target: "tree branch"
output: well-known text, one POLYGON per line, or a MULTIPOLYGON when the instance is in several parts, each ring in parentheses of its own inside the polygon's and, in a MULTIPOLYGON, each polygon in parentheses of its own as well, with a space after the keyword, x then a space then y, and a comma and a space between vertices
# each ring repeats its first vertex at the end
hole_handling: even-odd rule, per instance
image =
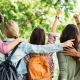
POLYGON ((29 16, 26 20, 19 24, 19 26, 24 25, 26 23, 33 21, 37 19, 43 15, 47 14, 48 11, 45 12, 41 14, 37 12, 34 13, 29 16), (32 19, 29 19, 34 15, 36 14, 37 15, 36 18, 32 19))

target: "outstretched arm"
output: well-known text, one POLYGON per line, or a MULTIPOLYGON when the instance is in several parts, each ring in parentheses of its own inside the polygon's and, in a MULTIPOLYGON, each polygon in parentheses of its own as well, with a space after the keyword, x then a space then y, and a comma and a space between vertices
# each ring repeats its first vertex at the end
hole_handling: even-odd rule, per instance
POLYGON ((42 53, 48 53, 61 51, 64 49, 61 47, 68 47, 68 46, 72 47, 73 43, 74 42, 71 42, 75 40, 69 40, 65 42, 61 44, 62 43, 57 44, 53 44, 45 45, 35 45, 25 42, 20 45, 24 48, 21 49, 24 51, 24 55, 23 56, 27 55, 27 54, 31 53, 42 54, 40 53, 44 54, 42 53))
POLYGON ((61 12, 61 10, 62 9, 58 8, 56 14, 57 17, 56 17, 52 27, 51 32, 55 33, 58 22, 59 18, 58 18, 61 12))
POLYGON ((8 44, 8 51, 12 50, 16 45, 20 42, 26 41, 27 40, 22 38, 18 38, 13 41, 9 43, 8 44))

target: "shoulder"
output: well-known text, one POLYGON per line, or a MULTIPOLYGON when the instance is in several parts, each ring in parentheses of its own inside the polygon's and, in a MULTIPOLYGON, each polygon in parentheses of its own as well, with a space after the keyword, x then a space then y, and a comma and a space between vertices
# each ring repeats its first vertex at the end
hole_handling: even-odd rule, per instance
POLYGON ((33 45, 27 42, 21 42, 19 46, 20 47, 27 47, 33 45))
POLYGON ((56 34, 52 32, 51 31, 48 35, 48 43, 46 44, 54 44, 56 40, 56 34))
POLYGON ((66 57, 63 55, 65 53, 61 52, 57 52, 57 55, 58 59, 62 59, 66 57))
POLYGON ((56 38, 56 34, 52 32, 51 32, 47 35, 50 36, 55 36, 56 38))
POLYGON ((64 54, 64 53, 60 51, 56 53, 58 54, 56 55, 64 54))

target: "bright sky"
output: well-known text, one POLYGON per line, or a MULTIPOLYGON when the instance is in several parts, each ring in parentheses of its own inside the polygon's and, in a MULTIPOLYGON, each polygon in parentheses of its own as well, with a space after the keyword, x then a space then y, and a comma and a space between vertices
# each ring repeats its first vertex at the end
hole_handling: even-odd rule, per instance
POLYGON ((80 0, 76 0, 78 1, 78 8, 80 8, 80 0))

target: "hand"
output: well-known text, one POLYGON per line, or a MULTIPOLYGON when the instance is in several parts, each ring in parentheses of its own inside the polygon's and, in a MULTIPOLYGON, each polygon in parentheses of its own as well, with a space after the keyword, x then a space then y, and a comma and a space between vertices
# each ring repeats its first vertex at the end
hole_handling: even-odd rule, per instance
POLYGON ((61 52, 67 53, 62 55, 68 55, 77 57, 77 51, 73 48, 66 47, 68 48, 63 50, 66 50, 61 52))
POLYGON ((18 38, 20 42, 27 42, 27 40, 23 38, 18 38))
POLYGON ((80 15, 76 14, 73 16, 76 22, 76 23, 80 23, 79 16, 80 15))
POLYGON ((63 43, 62 42, 62 47, 69 47, 67 46, 72 47, 74 45, 72 41, 75 41, 75 39, 72 39, 67 41, 63 43))
POLYGON ((59 16, 62 11, 59 7, 57 10, 57 11, 56 15, 59 16))

